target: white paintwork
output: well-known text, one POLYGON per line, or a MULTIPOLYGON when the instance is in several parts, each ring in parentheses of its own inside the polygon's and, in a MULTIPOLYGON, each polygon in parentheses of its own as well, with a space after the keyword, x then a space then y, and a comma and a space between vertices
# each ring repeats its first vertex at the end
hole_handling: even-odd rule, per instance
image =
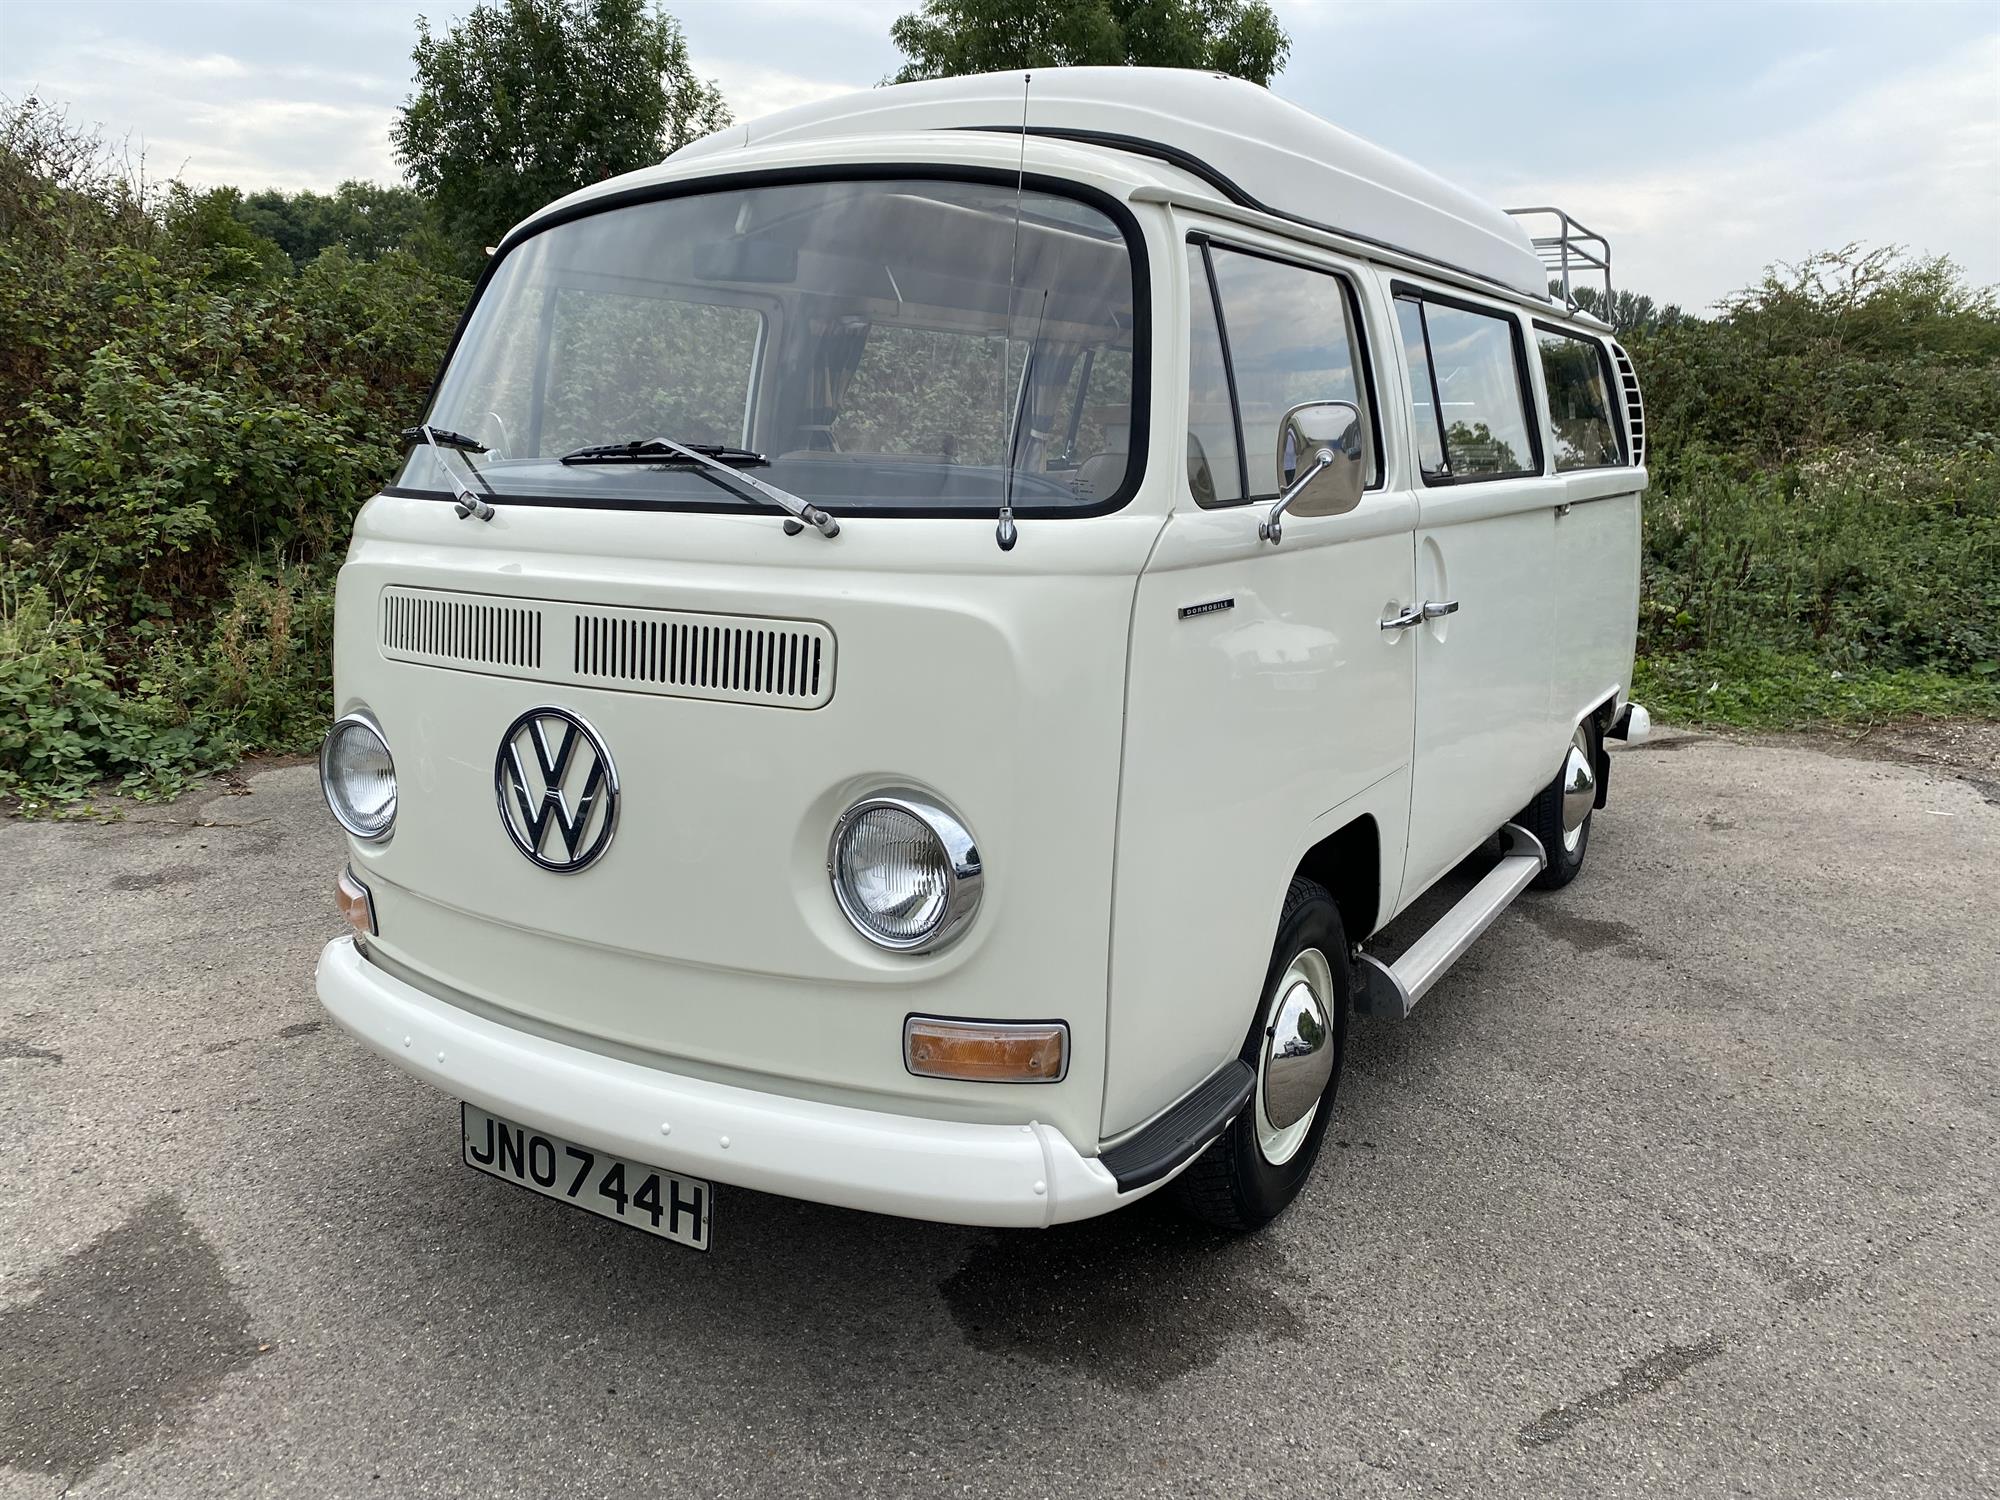
MULTIPOLYGON (((348 848, 379 913, 373 964, 339 941, 322 958, 320 992, 341 1021, 400 1066, 512 1119, 708 1179, 865 1208, 973 1223, 1034 1225, 1124 1203, 1096 1158, 1237 1053, 1254 1012, 1287 882, 1315 843, 1366 817, 1379 838, 1377 926, 1488 835, 1554 774, 1577 718, 1626 692, 1634 638, 1640 469, 1427 490, 1418 482, 1389 283, 1413 262, 1353 239, 1379 223, 1310 230, 1220 200, 1181 169, 1127 151, 1038 137, 1026 143, 1027 170, 1095 187, 1132 207, 1150 264, 1152 354, 1148 468, 1133 500, 1113 515, 1024 521, 1015 551, 996 548, 992 519, 847 518, 837 539, 786 536, 772 514, 610 512, 501 505, 490 524, 457 520, 449 505, 382 495, 364 507, 338 590, 335 711, 371 707, 396 753, 402 810, 392 839, 348 848), (1280 547, 1256 539, 1261 506, 1199 510, 1185 484, 1188 294, 1183 242, 1195 231, 1339 271, 1357 287, 1383 420, 1385 482, 1346 517, 1288 516, 1280 547), (385 657, 376 640, 380 593, 390 584, 589 604, 818 621, 838 638, 839 680, 829 703, 804 711, 453 670, 385 657), (987 875, 983 909, 963 940, 932 956, 891 955, 869 945, 842 918, 825 880, 826 837, 851 800, 887 785, 918 786, 948 801, 976 835, 987 875), (502 729, 538 702, 574 708, 598 727, 627 792, 612 852, 582 876, 550 876, 514 852, 495 814, 491 767, 502 729), (901 1065, 901 1022, 912 1012, 1070 1023, 1073 1061, 1056 1085, 973 1085, 913 1077, 901 1065), (1441 624, 1384 634, 1381 618, 1441 592, 1463 608, 1441 624), (654 1142, 670 1103, 732 1145, 654 1142), (1178 608, 1223 597, 1235 607, 1182 620, 1178 608), (1031 1168, 1052 1192, 1029 1205, 1018 1194, 1031 1168)), ((883 89, 894 107, 865 134, 855 111, 705 144, 572 201, 654 183, 792 166, 1017 165, 1019 138, 945 128, 883 89)), ((1131 114, 1121 81, 1050 73, 1034 87, 1131 114)), ((1455 201, 1431 195, 1409 252, 1476 260, 1440 225, 1455 201)), ((1254 139, 1260 105, 1235 114, 1238 181, 1262 183, 1254 139)), ((1572 327, 1515 280, 1491 307, 1572 327)), ((1271 147, 1271 186, 1296 177, 1297 161, 1271 147)))
POLYGON ((1419 662, 1411 820, 1400 907, 1406 906, 1528 801, 1552 777, 1559 758, 1549 750, 1556 737, 1549 710, 1559 584, 1555 561, 1555 520, 1546 483, 1531 477, 1421 491, 1416 539, 1418 596, 1426 601, 1457 601, 1460 611, 1413 629, 1419 662))
POLYGON ((1230 182, 1251 202, 1313 225, 1336 225, 1347 233, 1446 264, 1501 286, 1545 298, 1549 277, 1526 232, 1508 215, 1420 167, 1241 79, 1189 70, 1103 67, 993 73, 896 85, 802 105, 713 133, 680 149, 667 166, 744 149, 942 129, 1017 129, 1025 115, 1031 129, 1135 138, 1192 156, 1230 182))
MULTIPOLYGON (((505 1118, 656 1166, 762 1191, 868 1211, 972 1225, 1039 1227, 1101 1214, 1122 1200, 1103 1165, 1081 1155, 1061 1132, 1041 1122, 976 1125, 838 1106, 691 1079, 553 1042, 482 1018, 393 978, 358 955, 352 938, 341 938, 323 950, 316 975, 320 999, 336 1021, 364 1044, 419 1078, 505 1118)), ((1134 1202, 1150 1189, 1126 1194, 1134 1202)))
POLYGON ((995 1121, 1027 1109, 1094 1145, 1104 1055, 1102 1002, 1055 1011, 1071 1023, 1072 1082, 1020 1089, 915 1078, 901 1069, 900 1026, 908 1011, 1021 1020, 1050 1019, 1052 996, 1101 995, 1110 904, 1125 639, 1134 583, 1161 522, 1132 510, 1093 520, 1024 522, 1021 547, 1002 555, 989 520, 850 520, 837 541, 787 536, 768 513, 644 514, 508 506, 477 529, 436 503, 382 496, 365 508, 337 593, 336 691, 343 705, 366 700, 388 734, 400 776, 400 819, 388 842, 355 848, 353 866, 374 892, 385 956, 529 1023, 575 1030, 704 1078, 774 1079, 825 1097, 995 1121), (826 706, 805 712, 518 679, 383 659, 373 636, 377 596, 389 581, 526 597, 819 620, 839 637, 839 684, 826 706), (839 913, 824 871, 829 830, 848 804, 888 784, 924 788, 952 804, 976 837, 988 872, 981 914, 963 940, 930 957, 889 954, 864 941, 839 913), (504 728, 539 702, 571 708, 596 726, 616 761, 624 787, 617 837, 603 863, 580 876, 552 877, 515 853, 496 814, 491 765, 504 728))

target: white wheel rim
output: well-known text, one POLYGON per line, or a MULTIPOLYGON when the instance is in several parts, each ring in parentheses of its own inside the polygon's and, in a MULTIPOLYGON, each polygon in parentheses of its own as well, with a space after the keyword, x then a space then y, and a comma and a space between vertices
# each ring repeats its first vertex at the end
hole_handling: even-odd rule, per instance
MULTIPOLYGON (((1296 1155, 1310 1131, 1323 1100, 1292 1124, 1282 1127, 1274 1125, 1266 1109, 1266 1086, 1269 1063, 1269 1048, 1260 1040, 1258 1052, 1258 1074, 1253 1100, 1258 1147, 1266 1162, 1279 1167, 1296 1155)), ((1318 1002, 1322 1015, 1333 1017, 1335 1009, 1331 966, 1322 952, 1314 947, 1300 951, 1292 960, 1273 993, 1271 1004, 1261 1019, 1260 1030, 1268 1025, 1288 994, 1299 984, 1305 984, 1318 1002)))

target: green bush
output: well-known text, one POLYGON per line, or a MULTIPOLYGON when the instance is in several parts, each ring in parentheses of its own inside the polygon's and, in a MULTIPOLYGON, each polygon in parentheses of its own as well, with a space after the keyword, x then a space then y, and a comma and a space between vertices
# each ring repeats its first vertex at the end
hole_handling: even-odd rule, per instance
POLYGON ((1830 448, 1773 469, 1699 449, 1683 455, 1648 501, 1640 647, 1647 656, 1754 648, 1813 659, 1830 669, 1922 669, 1956 675, 1992 675, 2000 662, 2000 451, 1979 445, 1955 450, 1911 442, 1895 449, 1830 448))
POLYGON ((17 794, 28 807, 79 798, 100 781, 123 775, 141 783, 167 778, 220 758, 192 725, 183 722, 154 695, 122 691, 104 654, 88 641, 83 627, 37 586, 18 593, 0 577, 0 705, 0 793, 17 794))
POLYGON ((102 781, 155 790, 249 752, 309 747, 329 713, 331 585, 356 507, 392 473, 401 449, 394 434, 419 412, 470 287, 400 250, 363 260, 335 245, 300 268, 241 221, 235 192, 150 191, 110 171, 93 143, 33 100, 0 115, 0 790, 33 807, 77 798, 102 781))
POLYGON ((1653 483, 1646 507, 1638 688, 1668 717, 1763 726, 1924 713, 1994 714, 2000 673, 2000 308, 1992 291, 1969 288, 1952 262, 1848 247, 1773 270, 1708 321, 1626 298, 1612 311, 1645 385, 1653 483))

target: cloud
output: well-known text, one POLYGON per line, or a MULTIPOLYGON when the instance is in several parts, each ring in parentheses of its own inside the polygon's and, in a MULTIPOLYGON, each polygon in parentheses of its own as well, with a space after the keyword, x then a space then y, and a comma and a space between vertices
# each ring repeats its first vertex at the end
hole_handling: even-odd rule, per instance
POLYGON ((96 121, 156 180, 178 176, 195 187, 236 186, 248 192, 265 188, 325 190, 347 178, 395 182, 400 176, 387 135, 396 109, 386 102, 335 102, 292 95, 219 89, 188 91, 185 72, 176 66, 145 74, 124 70, 72 78, 54 77, 39 86, 45 96, 73 101, 78 119, 96 121), (121 121, 154 122, 126 133, 121 121), (114 106, 119 120, 106 118, 114 106))
POLYGON ((239 58, 223 53, 187 54, 132 41, 91 42, 77 49, 79 61, 94 70, 112 70, 148 76, 173 76, 190 81, 209 82, 250 77, 250 70, 239 58))
POLYGON ((721 88, 738 125, 798 104, 809 103, 869 87, 874 80, 835 81, 809 78, 758 64, 731 61, 717 64, 706 70, 721 88))
POLYGON ((1612 239, 1618 284, 1699 309, 1741 287, 1747 269, 1859 240, 1954 255, 1978 283, 2000 281, 2000 101, 1993 83, 2000 74, 2000 37, 1994 35, 1948 59, 1887 78, 1811 120, 1769 137, 1699 154, 1670 166, 1508 182, 1490 195, 1497 201, 1520 201, 1523 193, 1568 207, 1612 239))
POLYGON ((1796 88, 1814 75, 1822 72, 1837 59, 1835 52, 1828 47, 1790 54, 1780 58, 1768 66, 1749 83, 1746 91, 1753 95, 1765 95, 1781 93, 1796 88))

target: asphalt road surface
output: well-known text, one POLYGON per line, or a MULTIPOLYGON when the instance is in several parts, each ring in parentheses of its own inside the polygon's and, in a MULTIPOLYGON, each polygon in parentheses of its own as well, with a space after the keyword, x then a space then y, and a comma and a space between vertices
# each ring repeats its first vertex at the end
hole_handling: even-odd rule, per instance
POLYGON ((1815 747, 1670 737, 1619 754, 1584 876, 1563 893, 1526 895, 1403 1024, 1359 1023, 1325 1157, 1301 1202, 1261 1238, 1218 1240, 1157 1204, 1043 1234, 930 1226, 721 1190, 711 1253, 700 1256, 471 1173, 457 1161, 456 1105, 394 1072, 324 1020, 309 984, 340 853, 308 766, 288 766, 115 823, 0 824, 0 1143, 0 1495, 286 1496, 705 1495, 1994 1495, 2000 1478, 2000 772, 1863 760, 1815 747))

